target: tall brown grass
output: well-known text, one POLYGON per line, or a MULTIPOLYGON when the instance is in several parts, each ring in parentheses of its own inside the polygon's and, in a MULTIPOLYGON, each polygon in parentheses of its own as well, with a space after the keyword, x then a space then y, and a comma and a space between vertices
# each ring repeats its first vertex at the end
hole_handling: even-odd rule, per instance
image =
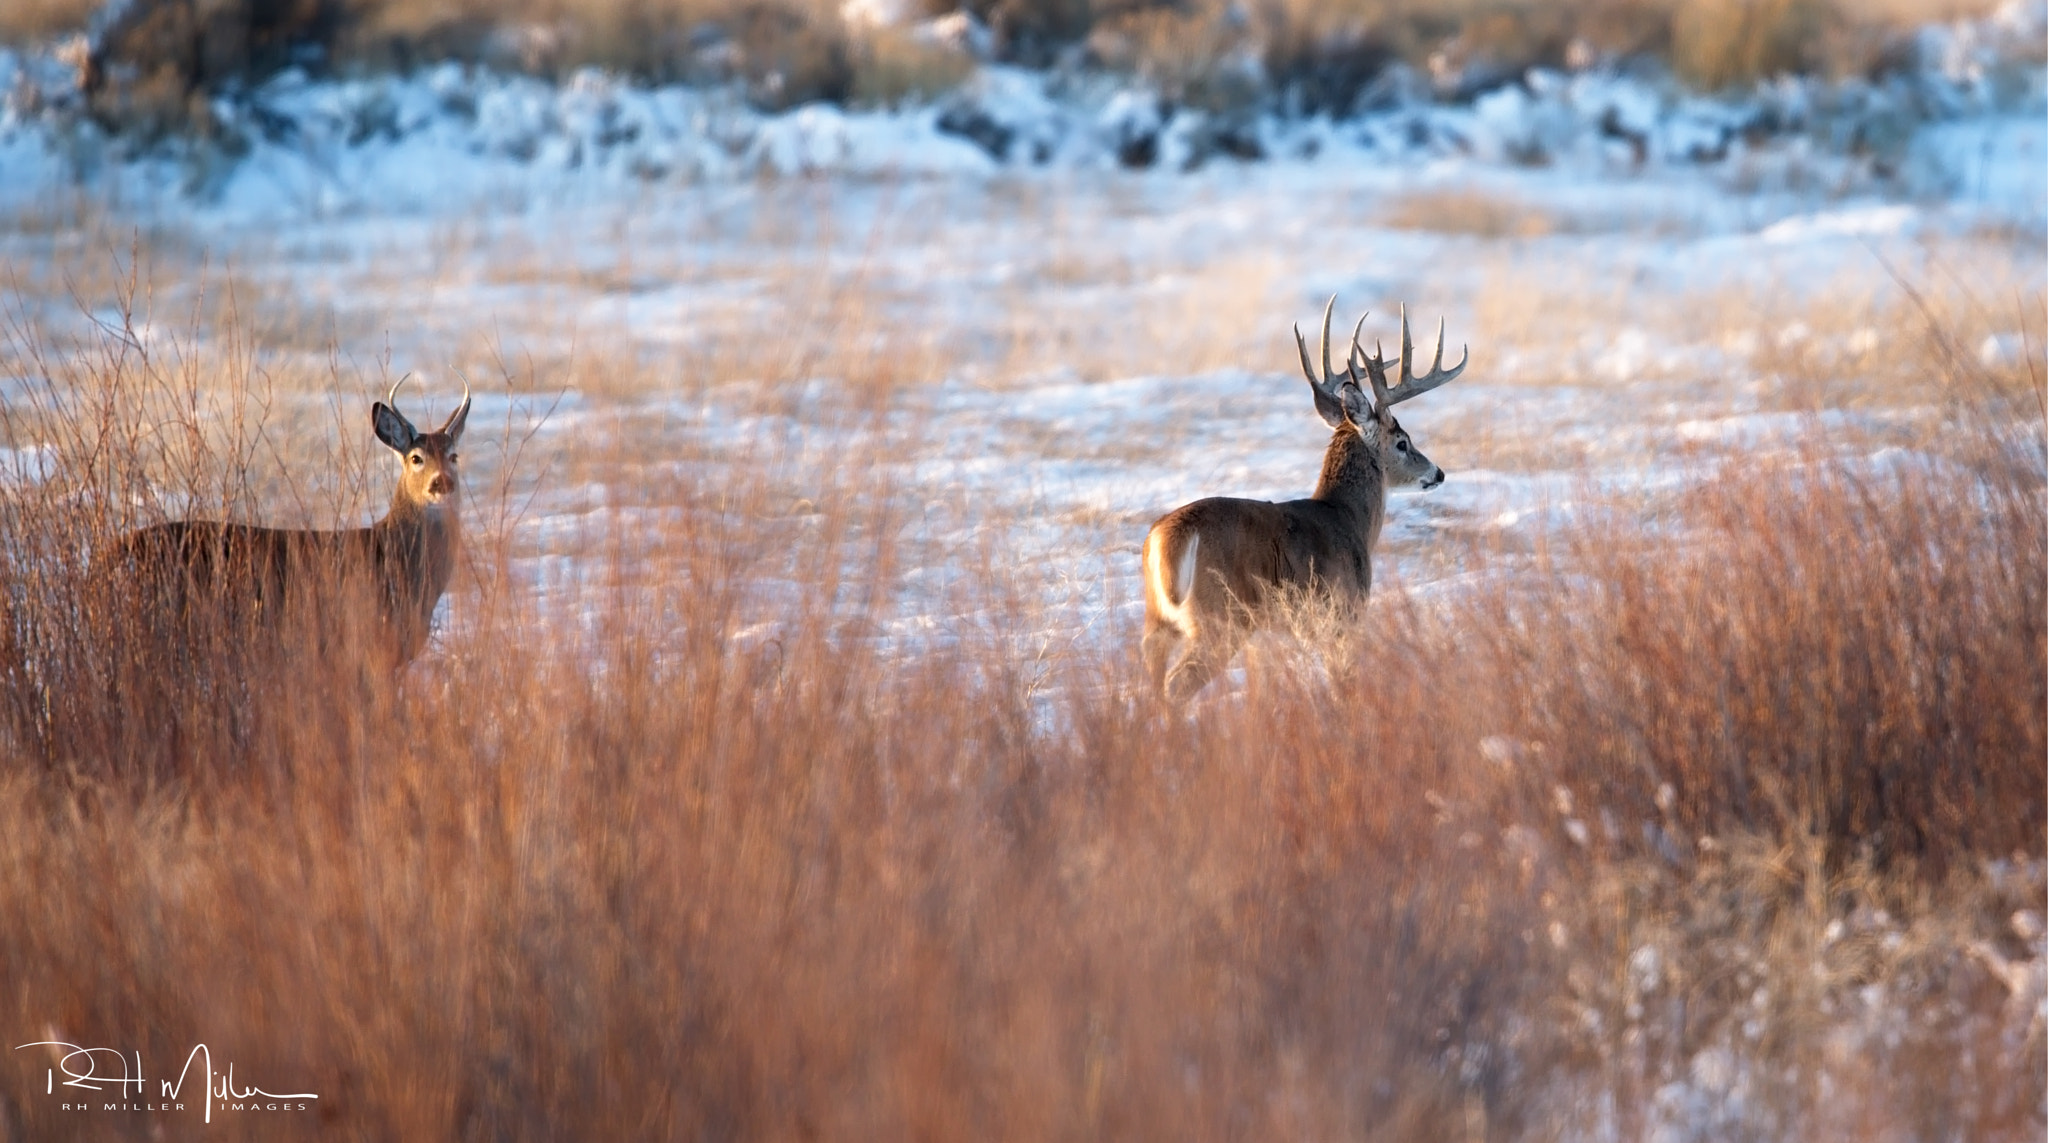
MULTIPOLYGON (((1348 112, 1388 65, 1400 60, 1435 73, 1439 85, 1463 94, 1513 78, 1531 66, 1560 67, 1586 54, 1663 59, 1683 78, 1705 89, 1744 84, 1783 73, 1864 76, 1900 60, 1910 29, 1924 22, 1990 11, 1993 0, 1572 0, 1270 0, 1250 6, 1216 0, 971 0, 962 6, 990 23, 1003 58, 1043 66, 1082 44, 1098 64, 1141 72, 1173 99, 1216 110, 1242 109, 1267 97, 1248 59, 1294 104, 1309 111, 1348 112)), ((451 57, 558 75, 591 64, 666 83, 741 80, 753 101, 774 110, 813 100, 888 103, 943 93, 971 73, 972 61, 953 50, 845 19, 839 5, 818 0, 313 0, 287 5, 248 1, 145 0, 129 7, 102 34, 102 59, 86 73, 92 112, 106 125, 151 135, 179 129, 209 134, 218 128, 201 93, 241 84, 296 61, 317 57, 347 68, 407 67, 451 57)), ((18 0, 0 11, 0 42, 31 43, 85 27, 96 6, 73 0, 18 0)), ((946 6, 928 2, 908 5, 909 18, 940 14, 946 6)))
POLYGON ((60 34, 83 29, 92 13, 99 5, 93 0, 16 0, 0 10, 0 43, 34 43, 60 34))
POLYGON ((1544 207, 1483 190, 1444 190, 1429 192, 1416 192, 1393 197, 1382 209, 1387 224, 1393 228, 1479 236, 1490 239, 1515 238, 1539 238, 1574 229, 1578 221, 1544 207))
MULTIPOLYGON (((1830 0, 1444 0, 1271 0, 1248 6, 1209 0, 1188 4, 1107 4, 1078 22, 1067 0, 1049 0, 1041 17, 1018 11, 1035 6, 1006 0, 991 12, 1029 29, 1080 25, 1124 50, 1106 53, 1112 62, 1124 55, 1172 96, 1211 105, 1233 90, 1243 54, 1256 54, 1270 80, 1307 110, 1348 113, 1391 63, 1402 62, 1430 74, 1446 93, 1464 94, 1511 81, 1533 66, 1561 68, 1587 58, 1650 58, 1664 61, 1685 82, 1709 90, 1746 84, 1786 73, 1834 78, 1868 75, 1898 60, 1909 31, 1923 23, 1990 12, 1989 2, 1914 0, 1875 4, 1830 0)), ((1239 102, 1259 95, 1254 91, 1236 94, 1239 102)))
MULTIPOLYGON (((2030 952, 2003 918, 2041 896, 2048 523, 2037 389, 1961 400, 1940 437, 1884 463, 1843 462, 1832 449, 1725 468, 1653 524, 1560 526, 1534 556, 1473 545, 1456 584, 1380 592, 1366 634, 1336 656, 1271 655, 1182 722, 1146 701, 1129 632, 1114 622, 1033 663, 1013 648, 1053 620, 1000 569, 1032 554, 993 517, 983 546, 946 551, 968 583, 930 642, 883 640, 910 572, 882 459, 852 447, 674 473, 638 492, 674 513, 599 512, 548 542, 575 570, 538 590, 503 474, 471 483, 471 567, 436 651, 394 681, 291 651, 242 691, 124 688, 83 599, 89 550, 122 528, 190 503, 222 511, 272 465, 185 395, 192 387, 116 330, 98 353, 50 354, 44 402, 12 431, 52 449, 52 475, 3 486, 0 657, 0 1024, 12 1038, 139 1050, 152 1098, 197 1041, 266 1090, 318 1092, 306 1112, 161 1113, 60 1110, 47 1050, 12 1051, 0 1073, 0 1133, 13 1138, 1272 1138, 1555 1138, 1671 1120, 1669 1084, 1686 1078, 1742 1131, 1816 1139, 2039 1136, 2043 1054, 1967 947, 2030 952), (1914 1017, 1902 1034, 1848 1017, 1874 984, 1914 1017), (1703 1057, 1755 1078, 1733 1104, 1703 1057)), ((260 361, 228 354, 209 376, 260 392, 260 361)), ((347 487, 377 480, 353 452, 330 461, 347 487)))

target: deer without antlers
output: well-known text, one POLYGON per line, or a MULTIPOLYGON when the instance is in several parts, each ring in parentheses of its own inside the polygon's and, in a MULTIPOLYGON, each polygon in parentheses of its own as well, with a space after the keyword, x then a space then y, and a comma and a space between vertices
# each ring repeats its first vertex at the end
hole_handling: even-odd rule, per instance
POLYGON ((1428 490, 1444 482, 1445 472, 1426 457, 1392 415, 1393 406, 1457 378, 1469 361, 1469 348, 1455 367, 1443 368, 1444 334, 1440 322, 1434 359, 1428 371, 1417 375, 1405 305, 1402 309, 1397 382, 1388 385, 1383 351, 1367 357, 1359 342, 1364 316, 1355 328, 1343 372, 1332 370, 1329 348, 1333 295, 1323 314, 1320 379, 1297 325, 1294 335, 1317 411, 1333 430, 1317 486, 1309 498, 1278 503, 1219 497, 1198 500, 1173 510, 1151 525, 1143 550, 1146 613, 1142 651, 1148 674, 1164 698, 1175 706, 1187 700, 1227 664, 1246 637, 1267 619, 1276 599, 1291 589, 1349 608, 1364 602, 1371 586, 1371 554, 1385 520, 1387 487, 1417 484, 1428 490))
POLYGON ((386 515, 368 527, 340 530, 283 529, 207 520, 177 520, 128 533, 93 560, 103 582, 127 586, 134 619, 184 625, 187 637, 202 605, 211 604, 223 618, 275 631, 288 615, 306 623, 323 641, 347 624, 362 623, 394 670, 408 664, 425 644, 433 612, 452 575, 460 542, 458 445, 472 401, 466 385, 463 400, 439 429, 422 434, 394 406, 403 376, 371 410, 375 437, 399 456, 400 476, 386 515))

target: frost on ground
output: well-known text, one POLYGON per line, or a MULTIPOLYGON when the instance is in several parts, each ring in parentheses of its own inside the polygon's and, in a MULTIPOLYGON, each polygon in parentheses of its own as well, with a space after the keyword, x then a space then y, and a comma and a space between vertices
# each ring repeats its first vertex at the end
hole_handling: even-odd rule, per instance
MULTIPOLYGON (((210 195, 127 198, 148 163, 103 172, 94 221, 118 230, 145 218, 162 256, 195 271, 159 282, 146 341, 200 289, 206 265, 229 267, 239 301, 269 323, 311 327, 278 351, 318 375, 330 358, 420 372, 429 387, 506 368, 541 392, 569 391, 542 431, 560 449, 619 434, 703 472, 774 441, 801 471, 868 449, 882 459, 868 476, 915 506, 905 533, 935 563, 951 562, 1000 518, 1069 621, 1103 632, 1138 606, 1134 549, 1151 517, 1200 494, 1296 497, 1312 486, 1324 437, 1293 364, 1289 325, 1309 322, 1333 292, 1347 314, 1371 308, 1367 337, 1392 338, 1398 303, 1472 348, 1474 367, 1403 418, 1451 474, 1438 491, 1397 496, 1384 542, 1385 578, 1422 589, 1457 575, 1436 538, 1490 536, 1512 545, 1559 521, 1611 517, 1653 525, 1661 504, 1733 458, 1827 441, 1899 464, 1921 456, 1931 394, 1819 409, 1878 363, 1895 331, 1868 313, 1817 329, 1810 313, 1844 288, 1951 271, 1949 257, 1985 257, 2006 276, 2038 272, 2038 249, 1998 236, 2048 228, 2040 118, 1988 114, 1937 122, 1915 138, 1916 151, 1952 163, 1946 198, 1729 181, 1721 166, 1608 164, 1599 143, 1580 161, 1537 167, 1506 161, 1497 147, 1381 149, 1378 121, 1284 127, 1351 141, 1299 158, 1135 174, 1087 164, 1009 170, 940 133, 932 146, 967 159, 922 165, 919 178, 865 178, 882 167, 827 163, 834 179, 762 182, 613 179, 627 143, 663 136, 642 114, 718 137, 706 96, 677 90, 634 93, 589 74, 560 89, 443 68, 414 79, 314 85, 287 75, 257 95, 292 124, 289 141, 258 146, 210 195), (874 373, 919 375, 873 397, 874 373), (367 104, 381 127, 355 138, 367 104), (1788 375, 1812 391, 1788 400, 1788 375)), ((1543 117, 1542 98, 1617 114, 1618 81, 1585 75, 1426 114, 1502 124, 1543 117)), ((29 270, 99 258, 76 227, 26 214, 0 248, 29 270)), ((590 521, 614 480, 543 490, 528 528, 543 564, 561 513, 590 521)), ((751 126, 747 148, 828 121, 885 134, 916 118, 813 109, 751 126)), ((73 306, 62 274, 17 301, 34 318, 62 325, 73 306)), ((2040 354, 2016 327, 1985 331, 1986 361, 2040 354)), ((944 607, 908 599, 905 628, 944 632, 944 607)))

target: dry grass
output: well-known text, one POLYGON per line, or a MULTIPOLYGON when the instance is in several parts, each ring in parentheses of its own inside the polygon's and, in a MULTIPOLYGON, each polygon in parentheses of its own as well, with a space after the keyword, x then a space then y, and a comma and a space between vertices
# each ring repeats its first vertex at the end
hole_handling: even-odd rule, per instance
MULTIPOLYGON (((1665 60, 1684 79, 1707 90, 1739 85, 1787 72, 1839 77, 1868 74, 1895 58, 1902 38, 1921 23, 1990 12, 1991 0, 1904 0, 1876 5, 1837 0, 1573 0, 1277 0, 1250 8, 1212 1, 1187 5, 1118 5, 1107 7, 1093 22, 1098 57, 1149 75, 1173 96, 1204 105, 1232 105, 1257 97, 1240 83, 1235 59, 1250 51, 1260 56, 1266 73, 1307 110, 1346 113, 1389 63, 1401 60, 1432 75, 1441 88, 1464 92, 1493 85, 1533 66, 1564 67, 1578 50, 1614 57, 1647 56, 1665 60)), ((1048 2, 1044 18, 1018 14, 1013 0, 995 8, 1023 28, 1057 27, 1064 0, 1048 2)))
MULTIPOLYGON (((1909 408, 1937 403, 1950 394, 1949 381, 1926 365, 1936 329, 1972 358, 1988 343, 2043 345, 2040 258, 2030 245, 2000 241, 1926 243, 1917 254, 1903 250, 1858 252, 1825 278, 1801 277, 1761 247, 1754 263, 1712 276, 1682 273, 1654 246, 1604 262, 1552 244, 1507 242, 1485 247, 1471 302, 1475 327, 1498 346, 1513 347, 1517 366, 1508 379, 1545 387, 1559 382, 1619 389, 1653 387, 1659 399, 1724 410, 1750 400, 1777 409, 1909 408), (1917 304, 1892 273, 1902 255, 1925 259, 1917 304), (1634 341, 1638 352, 1619 352, 1634 341)), ((1433 227, 1490 226, 1496 202, 1485 196, 1468 216, 1455 193, 1444 211, 1423 203, 1414 210, 1433 227)), ((1979 364, 1960 384, 1975 389, 1980 373, 2005 389, 2025 386, 2028 366, 2023 352, 1979 364)), ((1392 291, 1397 296, 1421 296, 1431 284, 1426 274, 1392 291)), ((1498 207, 1511 219, 1515 203, 1498 207)))
POLYGON ((1491 239, 1543 237, 1576 229, 1575 222, 1553 211, 1487 191, 1475 189, 1452 189, 1398 194, 1382 207, 1382 218, 1387 227, 1474 236, 1491 239))
POLYGON ((974 71, 974 59, 955 49, 921 40, 902 32, 887 28, 874 30, 857 41, 853 48, 852 100, 859 105, 894 106, 903 102, 931 98, 959 86, 974 71))
MULTIPOLYGON (((437 650, 396 681, 290 649, 250 672, 201 643, 194 675, 138 680, 91 603, 84 552, 174 505, 351 522, 383 480, 360 452, 268 453, 267 362, 243 341, 181 357, 131 331, 55 348, 31 325, 13 351, 54 382, 35 403, 10 403, 10 443, 49 443, 59 476, 0 488, 0 916, 0 1025, 15 1036, 139 1050, 154 1080, 204 1040, 244 1083, 320 1094, 306 1113, 125 1116, 55 1111, 42 1054, 17 1051, 0 1071, 0 1136, 41 1139, 162 1131, 170 1138, 1164 1137, 1560 1138, 1673 1120, 1671 1082, 1709 1101, 1694 1137, 2031 1139, 2043 1130, 2043 1047, 1983 955, 2037 955, 2006 918, 2039 904, 2048 794, 2048 517, 2037 374, 1992 374, 1926 337, 1911 360, 1959 393, 1927 458, 1873 470, 1815 454, 1733 467, 1656 522, 1558 529, 1533 557, 1472 545, 1462 588, 1375 598, 1372 648, 1304 658, 1285 643, 1182 723, 1143 700, 1130 631, 1057 632, 1015 568, 1025 523, 988 514, 978 540, 907 552, 898 515, 929 492, 887 487, 879 453, 849 445, 626 481, 644 446, 582 432, 573 467, 614 487, 575 533, 540 542, 513 526, 531 458, 478 468, 469 494, 470 562, 437 650), (899 619, 898 590, 928 557, 970 573, 943 628, 915 647, 869 637, 899 619), (573 571, 536 584, 529 557, 573 553, 573 571)), ((710 385, 804 376, 885 317, 827 308, 764 358, 704 358, 710 385)), ((331 390, 365 385, 335 366, 331 390)))
POLYGON ((67 32, 83 29, 92 12, 100 6, 97 0, 15 0, 0 10, 0 44, 28 44, 37 43, 67 32))
MULTIPOLYGON (((1067 46, 1085 42, 1097 63, 1142 73, 1172 99, 1220 111, 1250 107, 1268 95, 1248 60, 1303 110, 1346 113, 1389 63, 1402 60, 1433 73, 1441 87, 1466 94, 1534 66, 1561 66, 1578 51, 1660 57, 1696 86, 1719 89, 1789 72, 1842 76, 1869 74, 1897 60, 1904 35, 1921 22, 1989 11, 1992 0, 1891 0, 1876 6, 1839 0, 1573 0, 1276 0, 1249 8, 1216 0, 1174 5, 1143 0, 976 0, 966 6, 994 27, 1002 56, 1029 63, 1048 64, 1067 46)), ((847 25, 837 5, 818 0, 317 0, 293 6, 155 0, 134 6, 103 38, 111 69, 88 95, 101 123, 148 135, 183 129, 210 137, 216 126, 198 92, 218 90, 286 65, 296 44, 317 43, 344 67, 410 67, 427 60, 457 58, 554 75, 592 64, 659 81, 742 82, 753 102, 774 110, 809 101, 887 103, 946 91, 971 72, 971 60, 890 30, 847 25)), ((0 42, 31 42, 82 27, 95 6, 79 0, 18 0, 0 14, 0 42)))

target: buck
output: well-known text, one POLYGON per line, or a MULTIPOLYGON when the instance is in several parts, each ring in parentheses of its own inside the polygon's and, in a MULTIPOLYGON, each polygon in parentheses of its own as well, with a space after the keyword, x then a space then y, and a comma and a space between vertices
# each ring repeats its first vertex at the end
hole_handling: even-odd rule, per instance
POLYGON ((1371 586, 1371 556, 1385 520, 1387 488, 1417 484, 1429 490, 1444 482, 1445 472, 1426 457, 1391 413, 1394 406, 1457 378, 1469 361, 1469 347, 1455 368, 1443 368, 1444 332, 1440 321, 1434 359, 1428 372, 1416 375, 1406 307, 1402 307, 1398 380, 1389 386, 1382 349, 1367 357, 1359 342, 1365 318, 1358 319, 1342 374, 1331 369, 1329 347, 1334 294, 1323 314, 1321 342, 1322 374, 1318 379, 1298 325, 1294 336, 1317 411, 1333 431, 1316 488, 1309 498, 1277 503, 1222 497, 1198 500, 1175 509, 1153 523, 1142 549, 1146 616, 1141 653, 1153 684, 1169 703, 1180 706, 1226 666, 1246 637, 1271 618, 1275 604, 1292 594, 1328 602, 1345 611, 1364 603, 1371 586))
POLYGON ((232 620, 276 630, 288 615, 312 624, 323 644, 352 624, 365 623, 394 670, 406 666, 423 648, 435 608, 452 575, 460 542, 458 445, 471 404, 469 391, 440 428, 423 434, 394 407, 403 376, 371 410, 374 435, 399 457, 400 477, 386 514, 369 527, 341 530, 284 529, 204 520, 180 520, 127 533, 95 563, 111 582, 130 584, 131 600, 156 611, 132 618, 191 624, 201 604, 211 603, 232 620))

